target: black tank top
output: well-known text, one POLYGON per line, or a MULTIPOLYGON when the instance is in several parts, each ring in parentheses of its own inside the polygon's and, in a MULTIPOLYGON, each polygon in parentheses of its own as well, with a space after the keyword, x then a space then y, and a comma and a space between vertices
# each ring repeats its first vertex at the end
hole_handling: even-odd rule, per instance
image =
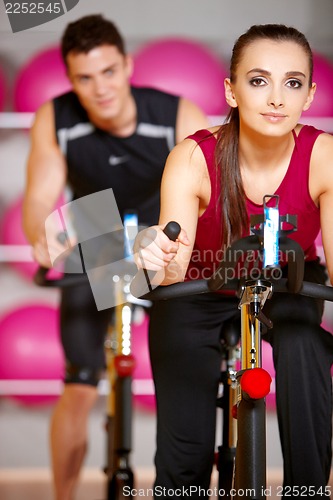
POLYGON ((107 189, 112 187, 121 217, 126 210, 133 209, 137 211, 140 225, 152 225, 158 222, 160 203, 160 183, 166 159, 175 142, 175 130, 179 98, 154 89, 132 87, 132 92, 137 108, 137 128, 133 135, 123 138, 116 137, 97 128, 90 122, 86 112, 73 92, 69 92, 54 99, 55 121, 58 142, 67 161, 68 171, 68 182, 73 194, 74 199, 107 189))

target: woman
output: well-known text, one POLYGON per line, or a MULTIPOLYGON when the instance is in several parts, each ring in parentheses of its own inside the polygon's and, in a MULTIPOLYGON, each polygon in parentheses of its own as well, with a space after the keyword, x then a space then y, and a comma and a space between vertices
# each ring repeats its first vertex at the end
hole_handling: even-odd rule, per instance
MULTIPOLYGON (((305 250, 305 280, 325 283, 325 271, 318 261, 314 242, 321 226, 329 277, 333 283, 333 137, 311 127, 299 124, 301 113, 309 108, 314 97, 316 86, 312 81, 312 53, 306 38, 296 29, 282 25, 263 25, 252 27, 236 41, 232 54, 229 77, 225 82, 225 97, 231 109, 226 124, 196 133, 174 148, 167 161, 162 183, 160 225, 139 234, 134 249, 141 254, 136 265, 157 271, 155 279, 163 284, 208 276, 216 264, 222 248, 249 232, 249 215, 263 212, 263 197, 268 194, 280 195, 280 214, 298 214, 298 231, 293 236, 305 250), (170 219, 180 223, 182 230, 176 243, 169 240, 161 230, 170 219)), ((216 392, 219 378, 220 362, 219 336, 224 323, 237 315, 238 300, 213 294, 163 301, 154 305, 151 321, 150 346, 158 409, 156 467, 156 485, 171 488, 194 485, 208 488, 213 460, 216 392)), ((309 298, 280 294, 265 303, 265 312, 275 325, 266 337, 272 345, 276 375, 277 410, 284 463, 284 486, 309 488, 309 497, 315 491, 321 499, 329 478, 331 459, 331 419, 332 397, 330 370, 333 356, 333 337, 320 327, 323 305, 309 298)))

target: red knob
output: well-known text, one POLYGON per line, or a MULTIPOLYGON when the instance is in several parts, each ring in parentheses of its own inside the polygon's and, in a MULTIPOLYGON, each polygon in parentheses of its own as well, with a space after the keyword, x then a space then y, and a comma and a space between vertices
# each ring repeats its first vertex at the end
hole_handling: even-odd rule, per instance
POLYGON ((128 355, 117 355, 114 360, 114 363, 117 374, 121 377, 131 376, 134 370, 135 366, 135 358, 130 354, 128 355))
POLYGON ((259 399, 265 397, 270 391, 270 386, 272 379, 269 373, 265 369, 261 368, 253 368, 245 371, 241 377, 240 382, 241 388, 250 398, 255 399, 259 399))

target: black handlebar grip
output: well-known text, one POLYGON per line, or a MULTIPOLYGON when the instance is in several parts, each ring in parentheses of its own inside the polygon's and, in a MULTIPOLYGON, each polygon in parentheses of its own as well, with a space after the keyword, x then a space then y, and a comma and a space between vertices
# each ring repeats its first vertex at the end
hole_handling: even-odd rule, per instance
MULTIPOLYGON (((47 275, 50 270, 51 269, 40 266, 36 272, 33 278, 34 283, 38 285, 39 286, 47 286, 50 282, 50 281, 47 277, 47 275)), ((67 234, 65 231, 61 232, 57 235, 57 239, 61 244, 65 245, 67 241, 67 234)))
POLYGON ((176 222, 174 221, 170 221, 165 227, 163 231, 168 237, 170 240, 175 241, 176 241, 177 238, 181 230, 181 229, 180 225, 176 222))
POLYGON ((60 232, 57 236, 57 238, 58 242, 59 242, 64 245, 66 244, 68 239, 67 234, 64 230, 63 232, 60 232))
MULTIPOLYGON (((131 287, 130 287, 132 295, 139 298, 146 293, 153 290, 151 282, 157 271, 150 271, 143 269, 138 271, 131 283, 131 287)), ((170 221, 165 227, 163 231, 168 237, 171 241, 176 241, 181 229, 180 225, 174 221, 170 221)))
POLYGON ((34 283, 39 286, 45 286, 46 280, 46 276, 49 270, 49 268, 41 267, 39 267, 33 278, 34 283))

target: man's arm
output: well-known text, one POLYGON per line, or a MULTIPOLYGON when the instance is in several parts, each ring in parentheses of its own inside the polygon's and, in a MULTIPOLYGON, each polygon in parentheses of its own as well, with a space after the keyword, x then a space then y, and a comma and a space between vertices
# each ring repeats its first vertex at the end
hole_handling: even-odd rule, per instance
POLYGON ((36 114, 34 123, 31 130, 31 146, 27 164, 27 171, 26 186, 24 195, 23 212, 23 228, 27 238, 33 247, 33 254, 35 259, 42 265, 49 268, 51 264, 45 236, 45 220, 52 211, 66 184, 67 170, 65 159, 56 141, 53 106, 51 102, 48 102, 39 109, 36 114))
POLYGON ((191 101, 184 98, 180 98, 176 126, 176 142, 179 143, 189 135, 192 134, 198 130, 203 129, 209 128, 211 126, 207 117, 199 107, 191 101))

